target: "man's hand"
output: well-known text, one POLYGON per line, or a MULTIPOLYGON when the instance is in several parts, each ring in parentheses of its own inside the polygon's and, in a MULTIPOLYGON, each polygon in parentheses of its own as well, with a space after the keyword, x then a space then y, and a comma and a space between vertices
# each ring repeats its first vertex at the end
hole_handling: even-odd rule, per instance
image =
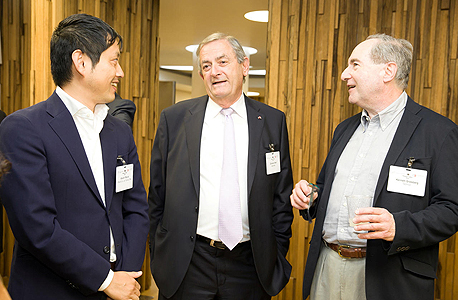
POLYGON ((119 271, 114 273, 113 278, 110 285, 103 291, 108 295, 109 299, 118 300, 127 300, 131 299, 134 300, 138 300, 140 295, 140 285, 135 279, 142 275, 142 271, 134 272, 127 272, 119 271))
MULTIPOLYGON (((291 205, 295 208, 299 209, 300 210, 308 209, 309 208, 310 198, 312 190, 312 188, 310 187, 308 182, 304 180, 300 180, 295 186, 290 197, 291 205)), ((314 200, 318 195, 318 193, 313 193, 314 200)))
POLYGON ((354 228, 355 231, 370 231, 367 233, 358 234, 359 239, 382 239, 388 241, 393 241, 396 232, 395 221, 393 215, 387 210, 383 208, 370 207, 368 208, 361 208, 356 211, 356 215, 353 221, 356 224, 354 228), (364 224, 357 224, 362 223, 364 224))

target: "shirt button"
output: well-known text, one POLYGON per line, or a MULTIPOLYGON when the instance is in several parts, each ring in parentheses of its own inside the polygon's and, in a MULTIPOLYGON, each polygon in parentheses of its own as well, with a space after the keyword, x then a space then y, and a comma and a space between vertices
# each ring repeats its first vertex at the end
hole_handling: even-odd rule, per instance
POLYGON ((190 236, 191 241, 195 240, 194 239, 194 236, 190 236))
POLYGON ((194 208, 197 213, 198 211, 198 206, 195 206, 194 208))

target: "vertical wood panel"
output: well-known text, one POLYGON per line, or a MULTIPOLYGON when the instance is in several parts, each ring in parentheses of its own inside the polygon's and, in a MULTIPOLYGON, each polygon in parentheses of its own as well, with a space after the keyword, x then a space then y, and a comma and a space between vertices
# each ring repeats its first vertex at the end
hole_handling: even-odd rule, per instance
MULTIPOLYGON (((444 115, 456 122, 458 118, 458 65, 456 61, 458 49, 458 1, 432 0, 428 1, 414 0, 269 0, 270 20, 268 35, 269 54, 267 59, 266 102, 283 110, 289 115, 288 124, 294 180, 305 179, 315 181, 327 154, 335 127, 342 121, 360 111, 359 107, 348 104, 348 93, 345 85, 340 79, 340 75, 347 65, 347 60, 353 48, 370 34, 381 32, 410 40, 414 48, 413 66, 407 91, 415 101, 444 115)), ((273 299, 302 299, 302 279, 313 225, 306 222, 295 212, 290 250, 287 256, 293 267, 290 281, 283 292, 273 299)), ((440 244, 438 276, 435 295, 436 299, 458 299, 458 277, 457 240, 454 236, 440 244)))

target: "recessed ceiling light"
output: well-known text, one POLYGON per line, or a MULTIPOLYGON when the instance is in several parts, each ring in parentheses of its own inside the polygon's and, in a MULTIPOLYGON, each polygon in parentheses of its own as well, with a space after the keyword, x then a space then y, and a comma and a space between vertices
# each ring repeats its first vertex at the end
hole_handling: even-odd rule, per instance
POLYGON ((261 10, 259 11, 254 11, 246 13, 244 16, 246 19, 257 22, 263 22, 267 23, 268 21, 269 11, 267 10, 261 10))
POLYGON ((193 66, 163 66, 165 65, 159 67, 162 69, 174 70, 179 71, 191 71, 193 70, 193 66))
POLYGON ((186 50, 192 53, 196 51, 198 47, 198 45, 189 45, 185 47, 186 50))
POLYGON ((261 94, 258 92, 252 92, 248 91, 247 94, 247 96, 251 97, 258 96, 261 94))
POLYGON ((245 53, 249 55, 253 55, 257 53, 258 52, 257 49, 256 49, 252 47, 246 47, 244 46, 242 47, 245 53))
MULTIPOLYGON (((242 46, 243 49, 247 55, 253 55, 257 53, 258 52, 257 49, 256 49, 252 47, 248 47, 242 46)), ((186 50, 193 53, 194 52, 197 50, 198 46, 199 45, 189 45, 185 47, 186 50)))
POLYGON ((266 75, 266 70, 249 70, 249 75, 266 75))

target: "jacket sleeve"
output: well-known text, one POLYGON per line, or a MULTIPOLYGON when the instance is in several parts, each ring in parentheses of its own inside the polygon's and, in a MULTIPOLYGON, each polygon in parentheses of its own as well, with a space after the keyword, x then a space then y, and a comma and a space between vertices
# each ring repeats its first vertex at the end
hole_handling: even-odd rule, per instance
POLYGON ((151 157, 150 170, 150 184, 148 198, 149 210, 150 226, 149 237, 150 241, 149 246, 150 250, 151 264, 154 258, 154 248, 155 236, 158 224, 161 222, 163 214, 165 202, 166 178, 167 150, 168 141, 167 132, 167 121, 164 112, 162 112, 154 141, 151 157))
POLYGON ((291 225, 294 217, 289 197, 293 187, 292 171, 290 157, 288 136, 286 122, 284 114, 282 114, 281 127, 281 147, 280 151, 281 155, 281 171, 276 181, 276 186, 274 191, 273 208, 273 225, 277 241, 282 247, 279 249, 285 257, 289 247, 289 240, 292 234, 291 229, 291 225))

